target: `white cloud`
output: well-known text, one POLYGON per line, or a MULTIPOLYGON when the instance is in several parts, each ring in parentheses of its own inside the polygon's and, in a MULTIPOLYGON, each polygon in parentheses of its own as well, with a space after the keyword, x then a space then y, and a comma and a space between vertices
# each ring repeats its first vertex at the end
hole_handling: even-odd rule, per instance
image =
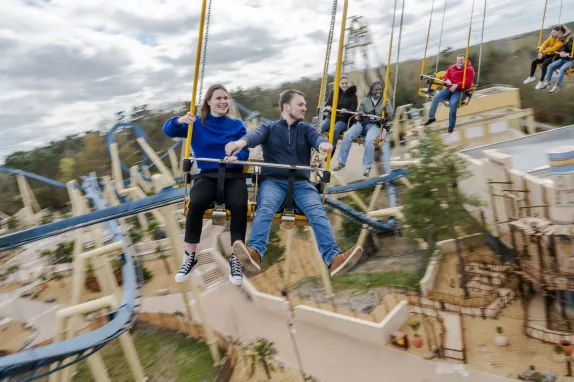
MULTIPOLYGON (((2 0, 0 6, 0 131, 0 159, 17 150, 27 150, 75 132, 98 129, 101 121, 112 118, 116 112, 143 103, 159 105, 189 100, 192 86, 201 2, 185 0, 2 0)), ((332 7, 332 0, 213 0, 204 90, 212 82, 224 81, 229 88, 260 86, 271 86, 305 76, 317 76, 321 73, 332 7)), ((489 1, 485 35, 485 41, 538 29, 543 6, 542 0, 523 0, 519 10, 514 0, 489 1)), ((394 0, 351 0, 348 15, 362 15, 367 17, 374 42, 369 51, 373 59, 386 63, 394 0)), ((406 0, 401 52, 401 59, 420 57, 423 53, 431 5, 431 0, 406 0)), ((462 48, 465 44, 472 1, 448 0, 442 47, 462 48)), ((428 55, 436 54, 444 1, 436 0, 428 55)), ((472 44, 479 42, 483 2, 476 1, 473 25, 472 44)), ((343 1, 340 0, 331 62, 334 67, 343 1)), ((557 11, 549 8, 547 25, 557 21, 557 11)), ((563 12, 573 8, 574 0, 564 0, 563 12)), ((395 45, 398 38, 400 0, 395 31, 395 45)))

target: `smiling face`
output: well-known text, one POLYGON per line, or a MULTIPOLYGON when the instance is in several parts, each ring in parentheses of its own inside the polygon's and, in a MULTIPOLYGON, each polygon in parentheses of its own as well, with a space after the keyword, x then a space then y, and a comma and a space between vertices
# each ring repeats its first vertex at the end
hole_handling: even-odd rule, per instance
POLYGON ((343 91, 345 91, 349 88, 350 84, 348 78, 342 78, 340 82, 340 86, 343 91))
POLYGON ((383 90, 382 86, 379 84, 378 84, 374 86, 372 90, 372 96, 376 99, 380 98, 383 90))
POLYGON ((221 116, 227 113, 229 109, 231 101, 229 94, 225 90, 221 89, 216 89, 213 93, 211 97, 207 102, 210 108, 211 113, 215 116, 221 116))
POLYGON ((456 66, 460 69, 461 68, 464 66, 465 58, 465 56, 463 55, 459 56, 457 56, 456 66))
POLYGON ((553 37, 557 37, 560 33, 560 31, 558 30, 552 30, 551 32, 551 36, 553 37))

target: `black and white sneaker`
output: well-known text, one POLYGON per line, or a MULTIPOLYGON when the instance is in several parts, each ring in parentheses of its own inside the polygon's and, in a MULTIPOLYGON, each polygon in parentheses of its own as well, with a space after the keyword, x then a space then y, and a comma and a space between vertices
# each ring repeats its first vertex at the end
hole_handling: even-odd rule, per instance
POLYGON ((193 270, 198 262, 194 251, 190 256, 186 250, 184 257, 183 263, 178 271, 175 276, 175 282, 183 282, 189 279, 193 270))
POLYGON ((229 281, 233 284, 237 286, 241 286, 242 285, 243 277, 243 271, 242 266, 240 262, 234 254, 230 258, 229 262, 230 270, 229 277, 229 281))

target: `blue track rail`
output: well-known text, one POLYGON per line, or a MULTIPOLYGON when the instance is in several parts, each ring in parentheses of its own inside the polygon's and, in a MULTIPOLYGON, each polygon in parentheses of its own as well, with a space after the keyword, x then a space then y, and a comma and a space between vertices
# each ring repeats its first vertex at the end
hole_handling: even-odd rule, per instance
POLYGON ((326 194, 332 194, 343 193, 373 187, 380 183, 390 182, 402 177, 406 177, 408 173, 408 169, 394 169, 388 174, 379 177, 356 183, 352 183, 344 186, 340 186, 330 187, 326 189, 326 194))
MULTIPOLYGON (((133 326, 137 317, 137 311, 141 278, 136 273, 136 267, 128 251, 131 244, 128 237, 123 235, 119 229, 119 224, 111 219, 107 219, 110 231, 114 234, 114 240, 122 241, 125 252, 121 255, 123 284, 122 300, 118 309, 110 315, 110 322, 98 329, 71 339, 38 348, 34 348, 0 358, 0 379, 18 376, 20 380, 28 381, 37 379, 69 366, 84 359, 100 349, 110 341, 116 338, 133 326), (54 363, 58 366, 52 370, 48 370, 48 366, 54 363)), ((93 202, 99 213, 107 209, 95 175, 85 179, 83 187, 87 195, 93 202)), ((39 240, 39 231, 34 229, 0 237, 0 241, 5 245, 9 239, 12 243, 39 240)), ((72 218, 62 222, 54 223, 41 227, 44 234, 57 232, 64 228, 60 223, 64 223, 65 229, 70 230, 80 228, 74 223, 79 221, 72 218)), ((90 224, 97 224, 98 218, 87 221, 79 219, 90 224)))
POLYGON ((25 171, 17 169, 8 168, 6 167, 0 166, 0 173, 5 173, 15 175, 20 175, 30 179, 33 179, 52 186, 60 188, 67 188, 66 184, 60 182, 46 177, 25 171))

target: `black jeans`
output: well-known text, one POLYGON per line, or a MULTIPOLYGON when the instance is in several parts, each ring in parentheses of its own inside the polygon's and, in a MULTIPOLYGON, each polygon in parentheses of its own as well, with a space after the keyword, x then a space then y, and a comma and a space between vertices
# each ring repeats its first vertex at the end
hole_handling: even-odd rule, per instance
POLYGON ((533 77, 536 70, 538 64, 542 64, 541 67, 541 72, 542 70, 540 82, 541 81, 543 81, 546 75, 548 65, 553 62, 553 55, 544 55, 541 60, 537 57, 532 61, 531 66, 530 77, 533 77))
MULTIPOLYGON (((194 244, 199 243, 202 231, 203 217, 206 210, 210 208, 216 199, 217 193, 217 178, 199 177, 193 184, 190 194, 190 201, 188 214, 186 219, 185 240, 186 243, 194 244)), ((237 178, 226 178, 224 188, 224 201, 226 209, 230 211, 231 215, 230 229, 231 239, 231 244, 237 240, 245 241, 247 222, 248 196, 247 188, 245 179, 237 178)), ((227 172, 232 173, 243 172, 240 170, 229 170, 228 168, 227 172)), ((217 174, 217 170, 206 170, 201 173, 212 172, 217 174)))

